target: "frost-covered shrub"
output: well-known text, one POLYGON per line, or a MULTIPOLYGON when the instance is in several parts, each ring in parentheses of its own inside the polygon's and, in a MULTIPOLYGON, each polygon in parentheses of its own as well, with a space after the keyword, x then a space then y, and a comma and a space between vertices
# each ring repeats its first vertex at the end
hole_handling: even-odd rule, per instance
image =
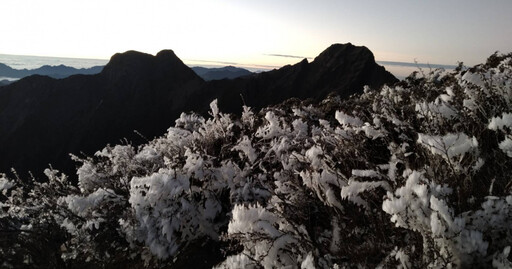
MULTIPOLYGON (((422 78, 414 74, 398 84, 377 89, 366 88, 364 92, 345 101, 331 95, 319 104, 307 105, 298 101, 291 101, 256 112, 245 106, 242 116, 223 114, 212 101, 210 118, 183 113, 166 134, 138 147, 127 145, 108 146, 89 158, 74 157, 80 164, 77 187, 53 170, 47 170, 49 182, 25 184, 0 176, 0 224, 12 233, 10 239, 19 243, 32 232, 50 228, 53 258, 49 264, 138 267, 192 266, 227 268, 287 268, 400 267, 405 268, 510 267, 510 247, 512 243, 512 79, 512 55, 493 55, 487 63, 451 73, 434 70, 422 78), (205 251, 203 246, 214 247, 205 251)), ((38 256, 34 253, 15 254, 33 241, 2 248, 0 253, 8 258, 6 266, 30 262, 38 256)))

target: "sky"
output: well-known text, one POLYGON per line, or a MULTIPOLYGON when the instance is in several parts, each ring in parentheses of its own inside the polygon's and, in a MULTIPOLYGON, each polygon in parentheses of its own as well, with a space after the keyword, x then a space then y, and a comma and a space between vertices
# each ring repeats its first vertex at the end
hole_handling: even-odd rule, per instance
POLYGON ((433 0, 429 1, 409 0, 390 1, 278 0, 118 0, 2 0, 0 20, 1 29, 0 54, 107 59, 115 53, 133 50, 154 54, 163 49, 172 49, 186 64, 214 64, 251 65, 257 67, 275 67, 298 62, 302 58, 313 58, 333 43, 349 43, 368 47, 379 61, 421 62, 425 63, 454 65, 461 61, 468 65, 479 64, 495 51, 512 52, 512 0, 476 0, 433 0))

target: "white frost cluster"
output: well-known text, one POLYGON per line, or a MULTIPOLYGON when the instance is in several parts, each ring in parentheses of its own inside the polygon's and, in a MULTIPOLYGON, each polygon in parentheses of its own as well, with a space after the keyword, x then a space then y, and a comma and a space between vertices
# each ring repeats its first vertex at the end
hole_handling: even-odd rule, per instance
POLYGON ((233 150, 237 150, 243 152, 248 159, 251 163, 254 163, 257 158, 257 155, 255 150, 252 146, 250 139, 246 136, 245 135, 237 146, 233 147, 233 150))
POLYGON ((342 111, 336 111, 335 116, 336 120, 343 126, 350 126, 359 127, 363 126, 364 123, 359 119, 355 117, 350 116, 346 114, 342 111))
POLYGON ((442 136, 435 136, 423 134, 418 134, 418 138, 417 142, 422 145, 430 149, 430 151, 434 154, 440 155, 447 159, 451 159, 458 156, 463 155, 472 150, 478 147, 478 142, 475 137, 469 137, 463 133, 452 133, 442 136))
POLYGON ((503 113, 501 117, 493 117, 489 123, 488 128, 492 130, 504 133, 506 135, 504 140, 499 143, 499 147, 507 156, 512 158, 512 137, 511 133, 512 121, 512 113, 503 113))
POLYGON ((478 255, 485 255, 489 244, 483 240, 481 232, 465 228, 466 218, 455 217, 453 211, 446 202, 445 197, 451 193, 451 189, 432 183, 416 171, 405 171, 409 175, 405 186, 398 189, 393 193, 388 193, 388 199, 385 200, 382 205, 383 210, 392 216, 391 220, 395 223, 397 227, 407 228, 420 233, 425 238, 430 238, 435 239, 431 242, 424 242, 424 247, 437 250, 433 255, 440 255, 429 266, 437 267, 443 265, 442 260, 449 260, 452 266, 459 266, 464 262, 468 260, 470 254, 478 253, 478 255))
POLYGON ((86 196, 72 195, 64 197, 61 200, 62 203, 67 205, 68 209, 80 216, 85 217, 92 213, 100 204, 105 203, 112 201, 114 202, 120 199, 120 198, 113 190, 100 188, 86 196))
POLYGON ((14 187, 14 183, 6 178, 5 177, 4 175, 0 175, 0 191, 3 192, 4 192, 8 190, 13 187, 14 187))
POLYGON ((492 118, 490 124, 489 122, 488 128, 492 130, 503 130, 504 127, 508 127, 508 128, 512 127, 512 113, 503 113, 501 117, 494 117, 492 118))
MULTIPOLYGON (((261 260, 261 265, 265 268, 276 268, 291 267, 301 260, 301 253, 296 256, 298 250, 294 249, 299 238, 294 236, 294 231, 292 226, 282 219, 259 205, 246 207, 242 205, 236 205, 232 211, 233 216, 228 228, 228 234, 233 235, 245 235, 242 241, 244 245, 244 254, 256 260, 261 260)), ((237 255, 226 262, 226 268, 233 268, 233 261, 239 263, 239 255, 237 255)))

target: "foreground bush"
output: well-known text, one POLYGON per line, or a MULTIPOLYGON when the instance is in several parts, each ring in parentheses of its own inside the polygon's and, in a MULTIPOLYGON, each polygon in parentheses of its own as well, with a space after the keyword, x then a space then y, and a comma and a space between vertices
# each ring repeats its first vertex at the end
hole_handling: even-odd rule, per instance
POLYGON ((32 266, 115 267, 150 267, 183 266, 229 268, 269 268, 289 266, 293 268, 392 267, 410 268, 483 267, 506 268, 512 266, 509 257, 512 235, 512 55, 492 55, 486 63, 467 70, 459 69, 448 75, 436 69, 421 77, 414 74, 397 85, 376 90, 366 89, 364 93, 344 101, 332 95, 318 105, 292 100, 256 113, 247 108, 241 117, 218 112, 215 100, 211 105, 211 117, 207 119, 194 114, 183 114, 165 135, 139 147, 128 145, 108 146, 89 158, 73 157, 82 164, 77 171, 78 184, 71 184, 66 176, 51 169, 46 170, 49 181, 42 183, 0 178, 1 202, 0 229, 5 236, 0 239, 4 267, 26 264, 32 266))

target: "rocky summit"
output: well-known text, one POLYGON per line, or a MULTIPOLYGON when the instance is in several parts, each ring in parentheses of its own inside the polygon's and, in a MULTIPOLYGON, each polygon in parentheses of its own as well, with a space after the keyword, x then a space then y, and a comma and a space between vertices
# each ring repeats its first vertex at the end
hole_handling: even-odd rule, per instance
POLYGON ((376 89, 385 84, 392 84, 398 81, 394 76, 376 63, 372 52, 364 46, 356 46, 349 44, 334 44, 324 51, 310 63, 305 59, 294 65, 285 66, 279 69, 229 81, 213 81, 206 86, 206 92, 219 99, 219 105, 221 110, 229 112, 240 112, 243 101, 248 106, 255 108, 260 108, 270 105, 276 104, 293 97, 304 99, 310 98, 318 102, 333 92, 344 98, 356 93, 360 93, 366 84, 376 89))
POLYGON ((385 84, 393 84, 398 80, 382 67, 376 64, 372 52, 366 48, 347 44, 334 44, 309 63, 306 59, 294 65, 285 66, 279 69, 232 79, 205 81, 186 65, 170 50, 165 50, 154 56, 134 51, 114 55, 101 73, 93 75, 76 75, 61 79, 55 79, 45 76, 30 76, 0 88, 0 166, 0 171, 7 172, 13 167, 23 177, 29 170, 38 178, 49 165, 73 175, 74 164, 68 154, 89 155, 109 144, 125 140, 136 145, 163 133, 182 112, 195 111, 203 114, 212 100, 217 99, 222 112, 240 112, 243 104, 257 109, 278 103, 293 97, 318 101, 333 92, 343 97, 362 92, 364 84, 377 88, 385 84))

